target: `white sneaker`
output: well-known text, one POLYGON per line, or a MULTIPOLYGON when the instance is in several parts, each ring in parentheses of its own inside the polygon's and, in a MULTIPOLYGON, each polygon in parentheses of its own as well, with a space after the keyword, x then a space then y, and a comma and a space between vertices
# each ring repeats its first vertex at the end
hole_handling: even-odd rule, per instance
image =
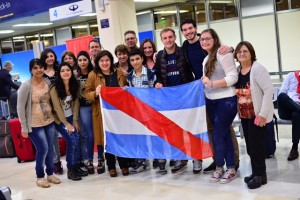
POLYGON ((193 160, 193 173, 195 174, 199 174, 202 170, 202 160, 193 160))
POLYGON ((230 172, 227 170, 224 175, 220 181, 221 184, 229 183, 230 182, 237 177, 237 176, 236 172, 230 172))
POLYGON ((210 178, 210 182, 219 182, 221 179, 224 173, 224 170, 222 169, 216 169, 213 173, 212 177, 210 178))

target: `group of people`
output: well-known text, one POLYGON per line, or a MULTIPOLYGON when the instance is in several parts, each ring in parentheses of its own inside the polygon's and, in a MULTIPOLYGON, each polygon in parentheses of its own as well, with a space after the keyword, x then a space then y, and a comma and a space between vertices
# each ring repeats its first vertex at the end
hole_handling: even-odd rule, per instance
MULTIPOLYGON (((69 180, 81 180, 81 177, 94 173, 93 159, 95 143, 98 150, 98 164, 96 168, 99 174, 105 173, 105 159, 110 177, 117 177, 116 160, 118 160, 122 174, 126 176, 131 172, 135 173, 145 170, 148 166, 148 158, 140 158, 136 159, 119 157, 104 151, 104 141, 103 122, 99 100, 102 86, 111 87, 119 87, 160 88, 180 85, 196 80, 201 80, 204 86, 207 115, 207 129, 214 154, 213 161, 203 172, 208 173, 213 172, 209 182, 228 183, 237 177, 237 171, 239 167, 239 155, 237 139, 232 127, 233 120, 238 112, 241 119, 246 141, 247 151, 251 161, 252 173, 243 179, 250 189, 255 189, 267 183, 266 167, 264 153, 264 140, 266 129, 266 124, 272 120, 273 112, 273 87, 268 71, 260 64, 256 60, 255 50, 249 42, 240 42, 235 49, 221 44, 218 34, 212 29, 207 29, 198 34, 196 22, 191 19, 184 19, 179 26, 186 40, 180 48, 175 42, 176 38, 175 31, 170 28, 163 29, 160 33, 160 39, 164 46, 163 50, 156 52, 155 44, 149 39, 142 40, 140 48, 137 47, 137 39, 135 31, 128 31, 124 33, 125 43, 116 47, 114 53, 119 60, 115 64, 113 54, 106 50, 101 50, 101 45, 98 40, 92 40, 89 44, 90 55, 85 51, 80 51, 77 56, 68 51, 63 54, 60 65, 58 64, 57 57, 52 49, 45 49, 42 53, 40 59, 32 59, 29 64, 29 70, 33 78, 22 84, 18 92, 18 112, 22 127, 22 135, 31 139, 36 148, 36 165, 37 185, 41 187, 50 187, 50 183, 59 184, 60 180, 53 173, 62 173, 63 169, 60 161, 57 138, 59 132, 67 142, 66 160, 69 180), (235 66, 235 60, 239 63, 239 67, 235 66), (46 180, 44 170, 46 164, 46 180)), ((171 160, 172 173, 176 173, 186 168, 188 160, 171 160)), ((167 174, 166 159, 155 159, 152 167, 158 167, 161 174, 167 174)), ((196 175, 202 171, 202 160, 193 160, 193 171, 196 175)), ((300 106, 296 103, 297 112, 300 106)))

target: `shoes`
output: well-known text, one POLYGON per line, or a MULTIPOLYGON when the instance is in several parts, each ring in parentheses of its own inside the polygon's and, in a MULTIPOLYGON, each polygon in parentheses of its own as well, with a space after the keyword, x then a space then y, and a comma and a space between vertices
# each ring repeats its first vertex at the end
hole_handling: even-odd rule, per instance
POLYGON ((203 170, 203 173, 206 174, 210 173, 216 170, 216 166, 215 162, 212 162, 208 167, 203 170))
POLYGON ((44 188, 49 188, 50 187, 50 183, 44 178, 38 178, 36 182, 37 186, 44 188))
POLYGON ((143 162, 136 162, 135 167, 130 169, 130 173, 138 173, 146 170, 147 168, 147 166, 146 161, 141 161, 143 162))
POLYGON ((158 159, 154 159, 153 161, 153 165, 152 165, 154 169, 158 167, 159 167, 159 160, 158 159))
POLYGON ((123 168, 121 169, 123 176, 128 176, 129 174, 129 169, 127 168, 123 168))
POLYGON ((290 161, 297 159, 299 156, 298 150, 294 149, 291 149, 291 150, 288 156, 287 160, 290 161))
POLYGON ((248 188, 251 189, 255 189, 261 187, 261 185, 267 184, 267 179, 266 175, 262 176, 254 176, 253 179, 250 180, 247 184, 248 188))
POLYGON ((86 170, 81 169, 83 168, 78 167, 76 168, 75 169, 75 170, 78 176, 79 175, 81 177, 89 176, 88 175, 88 171, 84 168, 86 170))
POLYGON ((47 181, 50 183, 56 184, 60 184, 61 183, 60 179, 56 177, 53 175, 47 177, 47 181))
POLYGON ((61 161, 57 161, 59 162, 54 163, 54 172, 55 174, 59 174, 62 175, 63 173, 63 167, 61 161))
POLYGON ((166 162, 159 162, 159 169, 158 173, 162 175, 168 174, 167 173, 167 171, 165 167, 166 166, 166 162))
POLYGON ((176 160, 171 159, 169 163, 169 166, 172 167, 176 165, 176 160))
POLYGON ((202 170, 202 160, 193 160, 193 173, 195 174, 199 174, 202 170))
POLYGON ((244 182, 247 183, 248 183, 253 179, 254 175, 252 173, 250 176, 244 177, 244 182))
POLYGON ((210 178, 210 182, 219 182, 222 177, 224 173, 224 170, 222 169, 216 169, 213 173, 212 177, 210 178))
POLYGON ((99 174, 101 174, 105 172, 105 162, 103 158, 102 159, 98 159, 97 172, 99 174))
POLYGON ((68 179, 70 179, 74 181, 78 181, 82 179, 77 173, 77 172, 76 168, 69 168, 67 174, 68 179))
POLYGON ((88 172, 88 174, 94 174, 95 172, 93 162, 91 159, 90 161, 88 161, 85 165, 85 167, 88 172))
POLYGON ((237 177, 236 171, 230 171, 228 169, 220 180, 220 183, 223 184, 231 182, 231 181, 237 177))
POLYGON ((180 172, 184 170, 186 168, 187 164, 184 164, 180 161, 182 160, 178 160, 177 159, 176 164, 172 170, 171 168, 171 172, 174 173, 180 172))
POLYGON ((108 171, 110 172, 109 173, 111 177, 117 177, 117 173, 116 169, 112 169, 108 171))

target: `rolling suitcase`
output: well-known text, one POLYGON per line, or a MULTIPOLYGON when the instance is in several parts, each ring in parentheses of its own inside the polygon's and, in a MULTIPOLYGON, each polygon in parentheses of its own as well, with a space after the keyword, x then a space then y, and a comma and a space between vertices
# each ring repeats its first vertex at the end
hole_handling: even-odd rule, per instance
POLYGON ((21 126, 20 122, 18 118, 14 118, 16 119, 12 119, 9 121, 11 133, 12 136, 18 161, 18 163, 24 162, 27 161, 31 161, 35 160, 35 149, 30 139, 22 137, 21 132, 21 126))
POLYGON ((12 157, 16 157, 15 150, 12 139, 9 126, 9 121, 7 120, 0 120, 0 158, 12 157))

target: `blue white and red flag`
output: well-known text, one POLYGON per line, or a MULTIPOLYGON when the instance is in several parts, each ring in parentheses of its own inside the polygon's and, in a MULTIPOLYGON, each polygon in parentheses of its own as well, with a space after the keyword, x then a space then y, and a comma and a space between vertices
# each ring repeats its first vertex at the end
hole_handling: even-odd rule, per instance
POLYGON ((115 155, 123 157, 135 158, 179 159, 177 160, 190 159, 204 159, 212 156, 212 152, 207 134, 206 111, 204 94, 202 82, 200 80, 189 83, 173 87, 164 87, 160 89, 152 88, 133 88, 135 87, 122 88, 102 87, 101 92, 101 105, 106 141, 106 151, 115 155))

